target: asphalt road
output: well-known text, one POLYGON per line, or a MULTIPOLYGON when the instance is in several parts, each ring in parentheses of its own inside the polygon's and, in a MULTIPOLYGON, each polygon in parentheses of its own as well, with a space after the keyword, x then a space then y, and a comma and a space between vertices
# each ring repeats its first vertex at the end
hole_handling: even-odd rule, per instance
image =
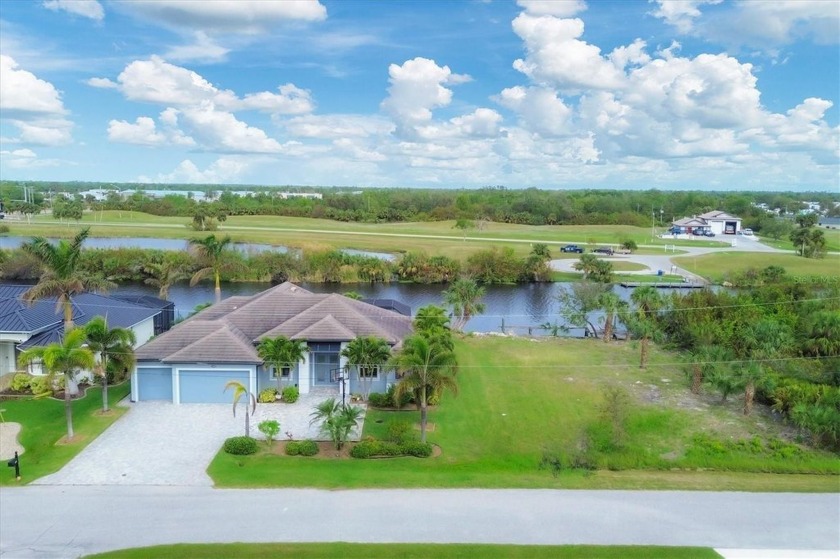
POLYGON ((311 541, 560 544, 639 544, 707 546, 720 548, 840 550, 840 497, 836 494, 613 491, 503 490, 223 490, 200 487, 32 486, 0 489, 0 556, 4 559, 66 558, 118 548, 181 542, 220 542, 311 541))

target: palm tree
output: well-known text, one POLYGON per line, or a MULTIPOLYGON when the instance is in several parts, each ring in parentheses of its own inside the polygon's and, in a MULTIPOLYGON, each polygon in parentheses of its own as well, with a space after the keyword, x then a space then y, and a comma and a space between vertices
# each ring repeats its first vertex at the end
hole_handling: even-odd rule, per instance
POLYGON ((284 366, 290 369, 301 361, 309 350, 306 342, 298 340, 291 340, 282 335, 275 338, 268 338, 261 340, 257 347, 258 355, 268 364, 274 367, 276 373, 278 385, 278 390, 282 389, 282 369, 284 366))
POLYGON ((689 355, 689 365, 688 369, 691 380, 691 392, 696 394, 700 393, 702 383, 707 380, 715 376, 717 371, 723 368, 731 358, 727 349, 722 346, 716 345, 703 345, 693 350, 689 355))
POLYGON ((222 270, 226 268, 224 260, 225 253, 228 246, 232 241, 230 237, 226 236, 221 239, 217 239, 215 235, 210 235, 203 239, 195 238, 189 240, 191 248, 195 250, 200 260, 204 262, 206 266, 200 269, 193 274, 190 283, 191 287, 212 274, 215 282, 215 303, 221 302, 221 295, 220 278, 222 270))
POLYGON ((79 370, 92 369, 95 363, 95 359, 92 351, 84 346, 86 336, 83 329, 72 329, 64 333, 62 342, 31 348, 21 353, 18 361, 22 367, 37 361, 42 362, 47 371, 51 386, 55 378, 55 375, 62 374, 64 379, 64 391, 65 411, 67 426, 67 438, 69 442, 74 437, 70 388, 74 376, 79 370))
POLYGON ((336 450, 340 450, 349 437, 352 431, 357 425, 362 413, 362 408, 354 406, 346 406, 338 402, 333 398, 329 398, 316 406, 314 411, 310 415, 310 425, 321 421, 320 429, 322 434, 327 434, 335 445, 336 450))
POLYGON ((373 376, 391 356, 391 349, 386 340, 373 336, 362 336, 354 339, 341 351, 341 355, 347 359, 346 369, 348 370, 355 365, 359 380, 363 388, 363 398, 367 399, 370 389, 370 383, 373 376))
POLYGON ((444 308, 434 305, 426 305, 418 310, 413 321, 413 328, 415 333, 420 334, 428 339, 437 343, 449 351, 454 351, 454 342, 449 324, 450 320, 444 308))
POLYGON ((632 328, 640 339, 640 368, 646 368, 650 340, 658 334, 658 329, 655 319, 655 315, 663 306, 662 298, 656 288, 652 286, 643 286, 635 289, 631 295, 631 299, 635 306, 629 317, 632 328))
POLYGON ((150 276, 144 280, 145 284, 159 288, 158 298, 168 300, 170 286, 179 281, 190 277, 189 274, 182 264, 169 259, 165 259, 160 262, 150 262, 142 266, 142 271, 146 274, 150 276))
POLYGON ((395 401, 399 401, 403 394, 410 392, 418 394, 421 417, 421 441, 426 443, 426 432, 428 405, 427 400, 430 390, 441 392, 447 388, 457 395, 458 387, 452 375, 455 371, 457 366, 456 356, 453 352, 432 341, 428 340, 420 334, 405 338, 403 348, 390 362, 396 369, 404 374, 395 391, 395 401))
POLYGON ((242 396, 245 396, 246 400, 245 405, 245 427, 246 437, 250 437, 250 415, 254 413, 256 408, 256 399, 252 393, 241 383, 238 381, 230 381, 225 385, 224 392, 231 388, 234 390, 233 397, 233 414, 235 418, 236 408, 242 396))
POLYGON ((743 349, 751 362, 739 372, 745 389, 743 414, 748 416, 751 412, 756 390, 756 385, 766 378, 766 368, 769 363, 785 353, 791 345, 791 339, 789 330, 785 325, 770 318, 766 318, 747 326, 743 336, 743 349))
POLYGON ((22 245, 23 251, 36 259, 43 268, 43 272, 37 284, 22 294, 22 299, 29 304, 44 298, 57 297, 57 309, 63 310, 65 334, 73 327, 73 314, 72 297, 82 292, 96 290, 105 291, 115 286, 112 282, 83 273, 80 269, 81 246, 89 234, 89 228, 85 228, 78 233, 72 241, 60 240, 56 246, 43 237, 35 237, 29 242, 22 245))
POLYGON ((802 344, 804 354, 812 356, 835 356, 840 355, 840 311, 821 311, 811 315, 805 326, 805 338, 802 344))
POLYGON ((97 316, 90 320, 84 327, 88 348, 99 356, 96 372, 102 377, 103 387, 103 412, 109 412, 108 399, 108 374, 109 370, 123 371, 134 367, 134 346, 137 342, 133 330, 117 327, 110 329, 107 324, 107 319, 101 316, 97 316))
POLYGON ((604 318, 604 326, 603 339, 605 343, 609 343, 612 337, 615 327, 616 318, 622 310, 625 304, 617 294, 611 291, 606 291, 599 296, 598 303, 605 313, 604 318))
POLYGON ((478 301, 485 295, 486 291, 484 287, 478 285, 476 281, 466 278, 459 278, 453 282, 447 290, 443 292, 443 296, 446 303, 452 307, 453 313, 457 318, 454 329, 461 330, 473 315, 483 313, 486 306, 478 301))

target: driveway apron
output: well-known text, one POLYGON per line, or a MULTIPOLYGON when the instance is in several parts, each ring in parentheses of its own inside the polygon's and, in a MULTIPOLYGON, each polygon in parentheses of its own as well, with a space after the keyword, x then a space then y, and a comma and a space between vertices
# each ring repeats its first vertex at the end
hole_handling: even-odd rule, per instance
POLYGON ((236 419, 232 415, 232 406, 224 404, 202 404, 176 405, 166 402, 131 403, 128 412, 81 452, 60 471, 37 480, 34 484, 51 485, 179 485, 209 486, 213 483, 205 471, 226 437, 244 434, 244 418, 238 413, 236 419))

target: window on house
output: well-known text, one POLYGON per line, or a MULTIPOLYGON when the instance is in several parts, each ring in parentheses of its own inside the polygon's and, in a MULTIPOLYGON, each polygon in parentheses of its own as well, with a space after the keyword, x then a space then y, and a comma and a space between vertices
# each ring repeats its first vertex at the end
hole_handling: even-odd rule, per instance
POLYGON ((359 374, 361 378, 372 379, 377 379, 379 372, 379 365, 365 366, 364 365, 359 367, 359 374))
MULTIPOLYGON (((291 373, 291 368, 287 366, 280 367, 280 378, 286 379, 290 377, 291 373)), ((272 371, 271 378, 278 378, 278 370, 276 367, 272 367, 272 371)))

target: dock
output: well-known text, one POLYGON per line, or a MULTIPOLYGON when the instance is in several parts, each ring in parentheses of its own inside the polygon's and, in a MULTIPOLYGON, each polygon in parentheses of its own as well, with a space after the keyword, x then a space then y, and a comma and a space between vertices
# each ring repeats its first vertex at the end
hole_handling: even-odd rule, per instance
POLYGON ((651 286, 657 288, 680 289, 687 289, 702 288, 706 287, 707 284, 695 282, 658 282, 654 283, 648 282, 621 282, 619 285, 626 288, 633 288, 645 286, 651 286))

